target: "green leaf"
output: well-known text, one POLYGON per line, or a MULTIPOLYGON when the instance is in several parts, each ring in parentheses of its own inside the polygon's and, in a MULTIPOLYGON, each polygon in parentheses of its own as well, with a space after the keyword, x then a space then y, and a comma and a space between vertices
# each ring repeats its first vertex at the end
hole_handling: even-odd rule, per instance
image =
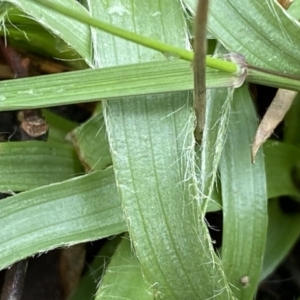
MULTIPOLYGON (((213 252, 205 222, 199 214, 197 202, 197 184, 194 161, 193 119, 191 105, 191 94, 183 92, 132 97, 104 102, 104 116, 115 170, 117 186, 121 197, 126 219, 129 225, 130 236, 144 275, 155 296, 167 299, 205 299, 211 297, 222 299, 229 299, 231 294, 217 256, 213 252)), ((171 1, 164 1, 159 10, 160 14, 159 22, 153 23, 153 27, 148 29, 151 34, 159 31, 158 27, 163 26, 161 40, 171 41, 175 45, 184 45, 185 34, 183 30, 183 20, 178 3, 171 1)), ((141 1, 127 1, 133 4, 128 9, 134 7, 130 12, 135 17, 131 20, 140 19, 147 24, 151 24, 152 17, 141 1)), ((130 57, 114 52, 116 44, 112 44, 105 63, 109 65, 131 63, 130 57)), ((105 44, 105 35, 99 33, 93 40, 96 46, 99 38, 105 44)), ((152 51, 146 51, 142 58, 147 61, 152 58, 152 51)), ((123 19, 117 16, 112 16, 112 22, 117 25, 123 19)), ((104 8, 96 17, 101 19, 108 11, 104 8)), ((151 1, 150 7, 158 7, 159 1, 151 1)), ((134 28, 140 28, 137 22, 134 28)))
POLYGON ((257 67, 253 67, 255 68, 248 69, 248 75, 246 79, 247 81, 258 84, 263 85, 280 88, 298 91, 300 91, 300 76, 287 74, 280 72, 264 69, 258 70, 260 69, 254 69, 257 67), (274 72, 274 74, 271 73, 274 72))
POLYGON ((61 246, 66 246, 82 242, 94 240, 104 237, 121 233, 127 230, 119 198, 117 194, 114 177, 112 169, 108 169, 66 181, 39 188, 10 197, 0 201, 0 225, 2 229, 0 239, 1 248, 0 257, 0 270, 15 262, 37 253, 43 252, 61 246))
POLYGON ((264 146, 265 160, 268 191, 268 197, 272 198, 285 195, 294 196, 300 196, 300 191, 297 187, 292 177, 292 173, 298 169, 300 165, 300 150, 298 147, 285 143, 274 141, 268 141, 264 146))
POLYGON ((95 300, 109 300, 113 298, 137 300, 148 300, 153 299, 150 288, 145 282, 143 278, 140 265, 137 259, 132 252, 130 241, 128 238, 124 237, 118 246, 106 271, 106 273, 97 292, 95 300))
POLYGON ((233 89, 213 89, 207 91, 206 100, 207 98, 206 121, 203 136, 203 140, 201 148, 201 156, 199 164, 201 166, 200 179, 200 187, 202 194, 201 194, 203 209, 208 210, 209 208, 216 199, 219 204, 219 209, 221 209, 221 201, 218 201, 218 193, 215 192, 216 188, 216 183, 218 176, 218 169, 222 151, 226 140, 228 123, 230 110, 230 104, 233 94, 233 89))
POLYGON ((146 100, 130 98, 122 101, 111 101, 107 113, 107 125, 115 170, 117 175, 118 188, 120 193, 133 244, 143 269, 143 273, 153 288, 155 295, 163 295, 167 299, 204 299, 218 295, 222 299, 227 299, 226 292, 230 293, 224 281, 224 277, 217 258, 212 251, 206 226, 203 220, 199 223, 196 199, 196 193, 197 187, 195 178, 193 146, 193 119, 190 113, 190 104, 187 100, 187 96, 184 91, 182 94, 170 94, 168 98, 164 96, 148 96, 146 100), (112 114, 116 109, 122 113, 112 114), (143 103, 143 108, 138 104, 143 103))
MULTIPOLYGON (((128 34, 129 38, 138 34, 143 34, 141 41, 153 39, 158 42, 163 40, 167 43, 174 46, 174 42, 171 36, 166 35, 166 31, 169 27, 173 27, 175 21, 182 26, 184 26, 183 19, 179 11, 171 15, 166 1, 160 2, 156 0, 152 1, 146 1, 126 0, 119 2, 110 0, 105 2, 101 0, 98 4, 91 0, 86 0, 89 8, 93 17, 102 23, 106 22, 108 30, 110 26, 117 26, 122 30, 124 29, 130 31, 128 34), (170 18, 164 18, 162 13, 167 13, 170 18)), ((165 57, 160 52, 141 46, 95 28, 91 28, 92 34, 95 66, 99 67, 102 66, 107 67, 116 65, 114 58, 119 56, 118 65, 127 64, 143 63, 153 61, 161 61, 167 58, 179 61, 179 56, 172 57, 172 51, 165 53, 165 57)), ((188 51, 184 48, 181 49, 186 52, 192 57, 192 52, 188 51)), ((179 33, 179 29, 175 29, 179 33)), ((183 36, 183 39, 187 38, 183 36)))
POLYGON ((300 95, 299 92, 297 96, 296 96, 290 109, 286 115, 284 119, 284 141, 299 147, 300 145, 300 137, 299 133, 300 129, 299 115, 300 111, 300 95))
MULTIPOLYGON (((36 4, 34 0, 8 0, 6 1, 14 5, 28 16, 28 18, 34 19, 34 20, 67 43, 67 44, 72 46, 74 50, 78 52, 89 65, 92 65, 90 49, 91 38, 89 28, 88 26, 82 23, 70 18, 64 16, 52 10, 48 9, 41 9, 40 5, 36 4)), ((70 9, 90 15, 85 9, 77 1, 69 0, 55 0, 55 1, 64 5, 70 9)))
MULTIPOLYGON (((37 77, 13 80, 1 81, 0 86, 0 111, 42 107, 85 102, 96 101, 100 99, 108 99, 126 96, 143 95, 165 92, 189 90, 193 89, 192 71, 189 63, 182 61, 172 62, 168 61, 158 62, 108 68, 97 70, 87 70, 56 74, 37 77)), ((207 88, 225 86, 231 86, 235 76, 224 72, 220 72, 209 69, 207 71, 207 88)))
MULTIPOLYGON (((299 55, 299 50, 300 43, 298 38, 299 24, 283 10, 277 1, 271 0, 260 2, 248 0, 241 5, 239 0, 230 1, 228 0, 223 1, 211 0, 210 7, 208 29, 214 36, 219 41, 231 52, 237 52, 245 57, 247 64, 247 81, 260 84, 299 91, 300 83, 300 78, 298 68, 300 62, 299 55)), ((181 0, 190 11, 195 15, 196 0, 181 0)))
MULTIPOLYGON (((1 31, 1 35, 5 35, 9 42, 9 44, 24 51, 32 52, 38 54, 42 56, 53 57, 66 60, 69 59, 77 60, 81 60, 79 55, 72 50, 68 45, 45 29, 41 27, 37 24, 35 26, 29 25, 18 24, 12 25, 6 24, 1 31)), ((7 16, 7 20, 11 21, 9 16, 7 16)), ((81 65, 85 65, 82 62, 81 65)))
MULTIPOLYGON (((299 52, 300 46, 299 33, 300 25, 290 16, 285 12, 277 2, 272 0, 258 1, 244 0, 242 4, 240 0, 226 0, 222 1, 216 0, 211 0, 208 29, 229 51, 237 52, 245 56, 248 64, 292 74, 299 74, 299 69, 300 59, 299 52)), ((194 13, 197 1, 195 0, 182 0, 194 13)))
MULTIPOLYGON (((214 201, 210 201, 215 199, 211 196, 217 196, 218 194, 212 192, 217 189, 216 184, 218 176, 218 169, 221 155, 226 138, 230 111, 230 103, 232 100, 234 90, 232 89, 208 89, 206 95, 206 116, 205 125, 203 133, 203 138, 201 146, 200 162, 198 163, 201 167, 200 178, 200 189, 202 193, 201 197, 203 209, 209 209, 206 205, 210 206, 214 201)), ((216 54, 220 55, 225 53, 225 49, 218 44, 216 54)), ((221 207, 221 201, 217 201, 219 204, 219 210, 221 207)))
POLYGON ((298 0, 294 0, 296 1, 293 1, 287 11, 288 11, 289 14, 295 18, 295 19, 300 20, 300 1, 298 0))
POLYGON ((49 132, 48 141, 53 141, 57 142, 66 143, 66 138, 67 134, 76 128, 77 124, 64 118, 60 116, 55 114, 48 110, 43 110, 43 114, 50 128, 49 132))
POLYGON ((228 136, 224 148, 220 165, 222 192, 223 214, 224 217, 222 251, 222 263, 225 272, 231 284, 237 288, 232 290, 238 299, 252 299, 257 291, 262 264, 262 260, 265 248, 267 228, 267 194, 264 164, 262 151, 257 157, 255 165, 251 161, 251 143, 257 127, 257 117, 247 87, 243 86, 235 91, 231 107, 231 111, 228 130, 228 136))
POLYGON ((24 191, 45 185, 69 179, 82 172, 82 168, 73 148, 69 145, 52 142, 45 142, 30 141, 26 142, 16 142, 0 143, 0 163, 1 167, 0 182, 0 191, 24 191))
POLYGON ((85 273, 82 277, 76 289, 72 295, 68 300, 94 300, 97 289, 97 286, 101 281, 106 269, 109 262, 122 238, 120 236, 115 237, 115 238, 107 240, 105 244, 97 254, 91 263, 87 265, 87 269, 85 273))
POLYGON ((94 170, 99 170, 104 169, 113 164, 108 143, 106 129, 103 116, 102 111, 89 120, 82 125, 78 127, 68 135, 68 139, 72 142, 77 152, 81 162, 85 167, 87 171, 94 170))
POLYGON ((293 246, 298 239, 300 234, 300 221, 299 214, 285 214, 279 206, 278 199, 274 199, 269 202, 268 210, 269 214, 268 234, 266 248, 264 257, 263 268, 261 275, 261 280, 265 279, 268 275, 272 273, 275 269, 282 261, 286 256, 293 246))

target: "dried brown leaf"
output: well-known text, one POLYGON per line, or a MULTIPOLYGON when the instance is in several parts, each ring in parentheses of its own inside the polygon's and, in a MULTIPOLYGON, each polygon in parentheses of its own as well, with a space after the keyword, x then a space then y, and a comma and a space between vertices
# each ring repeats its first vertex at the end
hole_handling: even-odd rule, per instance
POLYGON ((252 147, 252 160, 254 163, 256 154, 261 145, 270 137, 274 130, 277 126, 283 119, 285 115, 291 106, 295 97, 298 92, 283 89, 279 89, 276 94, 272 102, 264 116, 257 130, 252 147))
POLYGON ((278 2, 283 8, 288 9, 290 5, 291 5, 294 0, 278 0, 278 2))

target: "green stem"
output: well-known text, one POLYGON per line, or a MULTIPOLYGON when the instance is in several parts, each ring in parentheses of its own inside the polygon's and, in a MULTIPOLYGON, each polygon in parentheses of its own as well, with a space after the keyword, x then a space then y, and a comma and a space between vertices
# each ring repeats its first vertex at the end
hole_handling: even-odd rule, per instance
MULTIPOLYGON (((55 2, 56 1, 44 0, 35 0, 35 2, 71 18, 99 29, 111 34, 127 40, 144 46, 158 51, 164 54, 180 58, 192 62, 194 56, 193 52, 177 47, 155 40, 146 37, 114 26, 93 18, 87 13, 81 12, 77 12, 73 10, 68 7, 55 2)), ((206 59, 206 66, 223 71, 231 73, 238 73, 239 67, 234 63, 211 57, 207 56, 206 59)))

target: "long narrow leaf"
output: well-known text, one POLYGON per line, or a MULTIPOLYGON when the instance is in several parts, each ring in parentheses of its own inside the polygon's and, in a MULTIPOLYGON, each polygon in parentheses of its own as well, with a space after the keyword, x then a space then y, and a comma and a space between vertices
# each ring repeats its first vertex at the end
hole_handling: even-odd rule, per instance
MULTIPOLYGON (((52 10, 44 8, 42 10, 40 5, 36 4, 34 0, 28 0, 24 1, 20 0, 7 0, 7 2, 11 3, 24 12, 25 16, 33 19, 46 28, 51 32, 73 47, 83 58, 89 65, 92 65, 90 48, 91 38, 89 28, 88 26, 72 19, 61 15, 52 10)), ((76 11, 80 11, 88 15, 90 14, 77 1, 67 0, 56 0, 56 2, 60 3, 76 11)))
POLYGON ((226 275, 232 284, 237 288, 233 290, 238 299, 252 299, 256 292, 262 265, 262 261, 266 242, 267 224, 267 193, 263 155, 261 151, 257 155, 256 163, 252 165, 251 156, 251 142, 255 133, 257 122, 256 114, 247 87, 243 86, 235 91, 232 104, 228 130, 228 137, 224 147, 220 167, 222 190, 222 198, 224 219, 223 232, 222 255, 222 261, 226 275))
POLYGON ((32 141, 28 142, 16 142, 0 143, 0 163, 1 167, 0 180, 0 191, 24 191, 48 184, 65 180, 74 177, 82 172, 82 168, 74 150, 70 145, 64 145, 60 143, 48 142, 39 142, 32 141))
MULTIPOLYGON (((117 184, 122 201, 134 249, 141 265, 143 273, 154 296, 166 299, 206 299, 210 297, 229 298, 231 293, 218 260, 212 250, 205 222, 202 217, 198 218, 197 191, 197 183, 195 172, 193 146, 193 118, 191 114, 190 93, 183 92, 176 94, 156 95, 108 101, 105 105, 105 119, 115 171, 117 184)), ((183 21, 179 4, 173 1, 151 1, 146 10, 144 2, 133 0, 123 3, 133 16, 128 24, 135 24, 134 28, 139 28, 136 18, 150 25, 153 16, 147 12, 154 9, 159 12, 160 17, 153 27, 146 28, 152 36, 161 31, 160 39, 175 45, 184 45, 185 33, 182 29, 183 21)), ((116 41, 111 47, 106 61, 107 65, 131 63, 131 59, 114 52, 117 47, 116 41)), ((128 16, 121 17, 114 15, 110 18, 115 25, 122 23, 128 16)), ((94 39, 96 45, 99 38, 103 44, 106 36, 99 33, 94 39)), ((153 56, 152 52, 145 51, 142 58, 147 61, 153 56)), ((104 7, 96 17, 100 19, 105 16, 108 8, 104 7)))
POLYGON ((53 113, 48 110, 43 110, 43 114, 50 128, 49 132, 48 141, 54 141, 64 143, 66 143, 66 138, 67 134, 73 130, 77 125, 77 124, 64 118, 53 113))
POLYGON ((145 282, 143 278, 140 265, 136 257, 133 255, 131 247, 130 240, 124 237, 118 246, 110 263, 106 271, 107 275, 101 283, 101 285, 97 292, 95 300, 109 300, 113 298, 118 299, 145 300, 149 300, 154 299, 148 286, 145 282))
MULTIPOLYGON (((245 56, 248 63, 256 66, 299 75, 300 51, 299 31, 300 27, 299 23, 294 19, 274 0, 256 1, 246 0, 242 3, 238 0, 226 0, 222 1, 216 0, 210 0, 210 11, 208 29, 229 51, 237 52, 245 56)), ((197 0, 182 0, 195 14, 197 0)))
POLYGON ((298 197, 300 193, 299 189, 295 183, 295 180, 293 180, 292 175, 297 169, 300 163, 300 150, 298 147, 285 143, 274 141, 268 141, 264 146, 265 160, 268 191, 268 197, 271 198, 282 196, 294 196, 298 197))
POLYGON ((168 98, 164 96, 152 96, 143 101, 139 98, 120 101, 111 101, 107 112, 109 135, 117 178, 118 186, 136 253, 141 263, 144 274, 154 290, 154 295, 163 295, 167 299, 206 299, 213 296, 227 299, 228 287, 224 281, 224 277, 217 258, 212 251, 209 241, 207 229, 203 220, 199 224, 198 217, 195 172, 193 164, 193 121, 191 117, 187 95, 183 93, 178 95, 170 94, 168 98), (112 114, 116 110, 123 112, 118 114, 112 114))
MULTIPOLYGON (((172 62, 171 61, 160 62, 109 68, 100 70, 88 70, 44 76, 6 81, 2 81, 0 85, 0 111, 27 108, 35 108, 74 103, 95 101, 101 99, 108 99, 133 95, 143 95, 155 93, 175 91, 191 90, 193 86, 192 71, 189 63, 181 61, 172 62)), ((219 72, 208 68, 207 81, 207 88, 226 86, 231 86, 235 80, 235 76, 224 72, 219 72)))
POLYGON ((286 256, 299 237, 300 233, 300 221, 299 214, 285 214, 280 207, 277 199, 274 199, 269 202, 268 210, 269 214, 269 220, 267 241, 265 253, 264 258, 263 267, 260 280, 264 279, 275 270, 275 269, 282 261, 286 256))
POLYGON ((82 125, 78 127, 74 130, 68 135, 68 139, 72 142, 78 154, 81 163, 85 166, 86 170, 102 170, 113 164, 109 148, 107 137, 106 128, 104 122, 104 118, 102 112, 100 112, 82 125))
POLYGON ((61 246, 65 246, 87 241, 93 240, 120 233, 127 230, 126 224, 124 220, 121 204, 116 190, 113 171, 109 170, 96 172, 85 176, 22 193, 5 199, 0 202, 0 225, 2 229, 0 239, 1 246, 0 259, 0 270, 23 258, 61 246))

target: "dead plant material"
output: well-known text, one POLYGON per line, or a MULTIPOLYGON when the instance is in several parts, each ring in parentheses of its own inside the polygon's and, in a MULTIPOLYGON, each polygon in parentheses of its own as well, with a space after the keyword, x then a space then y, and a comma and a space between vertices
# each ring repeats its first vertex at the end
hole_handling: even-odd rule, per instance
POLYGON ((27 58, 22 58, 20 54, 12 47, 8 45, 7 44, 3 37, 1 38, 0 39, 0 52, 2 56, 14 75, 14 78, 19 78, 28 77, 29 59, 27 58))
POLYGON ((42 115, 42 114, 41 110, 34 109, 32 110, 23 110, 18 112, 18 120, 20 123, 20 127, 22 136, 22 140, 40 139, 45 140, 47 139, 47 135, 49 128, 49 126, 42 115))
POLYGON ((85 259, 86 255, 86 244, 78 244, 72 246, 68 248, 62 249, 60 252, 59 264, 60 272, 60 276, 63 288, 64 299, 68 299, 69 297, 75 289, 79 282, 84 266, 85 259))
POLYGON ((259 149, 264 142, 270 137, 274 130, 277 126, 283 119, 285 115, 291 106, 295 97, 297 94, 297 92, 283 89, 279 89, 276 94, 272 102, 264 116, 257 130, 252 147, 252 161, 254 164, 256 155, 259 149))
POLYGON ((36 56, 36 55, 25 53, 26 57, 30 59, 30 65, 31 69, 34 69, 37 73, 46 74, 54 74, 64 72, 73 71, 74 69, 58 61, 56 61, 36 56))
POLYGON ((13 78, 13 74, 10 68, 5 64, 0 63, 0 79, 11 79, 13 78))
MULTIPOLYGON (((38 109, 34 110, 22 110, 18 112, 18 117, 20 124, 20 129, 16 124, 14 132, 21 132, 20 140, 23 141, 28 140, 47 139, 48 125, 42 116, 41 110, 38 109)), ((13 264, 10 269, 6 270, 4 282, 1 295, 1 300, 5 300, 9 299, 16 300, 21 300, 26 276, 28 261, 27 259, 13 264)), ((9 66, 14 78, 23 78, 29 76, 29 67, 30 61, 28 57, 22 57, 21 54, 5 42, 4 38, 0 38, 0 53, 4 62, 9 66)), ((9 140, 11 136, 7 136, 7 132, 4 131, 0 136, 2 141, 5 141, 5 137, 9 140)), ((16 121, 15 120, 12 115, 8 114, 6 120, 16 121)), ((4 124, 9 130, 10 124, 4 124)), ((6 117, 6 114, 2 115, 6 117)))
POLYGON ((24 260, 17 263, 13 264, 11 268, 7 269, 5 276, 4 284, 2 288, 2 292, 0 300, 21 300, 22 296, 23 287, 24 287, 25 278, 28 262, 27 260, 24 260))
POLYGON ((291 4, 292 4, 294 0, 278 0, 278 2, 284 9, 288 9, 291 4))

